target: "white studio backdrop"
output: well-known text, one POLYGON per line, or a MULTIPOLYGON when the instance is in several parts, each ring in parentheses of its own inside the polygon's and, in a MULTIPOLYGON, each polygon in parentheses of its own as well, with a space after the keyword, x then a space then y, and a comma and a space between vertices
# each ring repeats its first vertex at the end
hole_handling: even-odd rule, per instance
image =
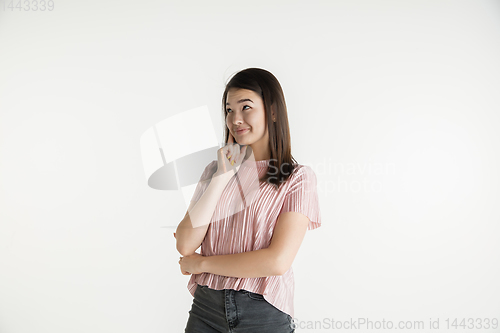
MULTIPOLYGON (((312 167, 316 174, 323 226, 307 233, 293 266, 295 277, 295 317, 298 332, 328 331, 327 325, 363 318, 376 326, 383 322, 406 323, 406 330, 425 331, 446 332, 455 319, 475 319, 471 332, 477 331, 477 320, 500 319, 499 221, 500 119, 499 107, 500 9, 499 1, 192 1, 96 1, 74 2, 53 0, 51 10, 4 0, 0 8, 0 333, 132 332, 183 332, 193 300, 187 289, 188 277, 180 273, 173 229, 161 227, 181 222, 187 208, 181 191, 160 191, 148 187, 141 159, 140 136, 160 120, 206 104, 219 142, 223 141, 222 94, 226 80, 235 72, 252 66, 270 70, 281 82, 287 102, 294 158, 312 167)), ((360 332, 374 331, 365 325, 355 328, 360 332)), ((178 144, 190 136, 188 128, 178 144)), ((499 332, 499 328, 479 331, 499 332)))

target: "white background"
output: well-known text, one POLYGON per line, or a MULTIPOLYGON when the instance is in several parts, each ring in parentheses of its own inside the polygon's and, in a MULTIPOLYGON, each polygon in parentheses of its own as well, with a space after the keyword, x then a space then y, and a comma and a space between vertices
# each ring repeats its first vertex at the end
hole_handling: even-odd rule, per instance
MULTIPOLYGON (((316 171, 323 226, 307 233, 293 266, 295 274, 295 316, 301 332, 327 331, 326 326, 306 329, 308 321, 367 319, 373 321, 423 321, 428 332, 430 319, 440 321, 438 332, 446 332, 446 319, 500 318, 499 168, 500 8, 499 1, 152 1, 54 1, 54 10, 34 11, 35 4, 12 10, 3 0, 0 19, 0 333, 135 332, 183 332, 193 299, 186 287, 189 277, 180 273, 173 229, 187 211, 180 192, 156 191, 147 186, 138 143, 143 131, 169 116, 207 104, 217 133, 222 142, 221 99, 225 81, 235 72, 252 66, 267 69, 279 79, 285 93, 292 138, 292 153, 299 163, 310 165, 316 171)), ((459 330, 451 331, 500 332, 482 329, 459 330)))

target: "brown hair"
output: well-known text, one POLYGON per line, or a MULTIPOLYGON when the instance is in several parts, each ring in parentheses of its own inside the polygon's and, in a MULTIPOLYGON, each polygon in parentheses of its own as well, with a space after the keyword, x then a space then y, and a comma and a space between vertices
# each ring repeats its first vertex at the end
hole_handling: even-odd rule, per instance
MULTIPOLYGON (((237 89, 246 89, 251 90, 258 94, 263 100, 266 115, 265 117, 269 135, 269 146, 271 154, 268 168, 266 174, 261 180, 273 185, 276 189, 290 177, 297 163, 291 153, 291 145, 290 132, 287 113, 287 109, 283 92, 280 83, 274 75, 266 70, 258 68, 247 68, 235 74, 226 85, 222 99, 222 104, 224 119, 225 120, 227 116, 226 104, 228 91, 232 88, 237 89), (273 122, 272 115, 270 111, 272 106, 275 113, 276 122, 273 122)), ((229 129, 225 125, 225 132, 224 142, 228 143, 229 129)))

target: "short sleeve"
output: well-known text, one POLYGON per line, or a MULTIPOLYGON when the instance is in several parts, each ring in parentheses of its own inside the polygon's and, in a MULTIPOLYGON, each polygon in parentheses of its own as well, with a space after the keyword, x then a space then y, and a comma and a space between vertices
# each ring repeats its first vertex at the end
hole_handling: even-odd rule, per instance
POLYGON ((207 188, 210 182, 213 175, 216 171, 217 167, 217 162, 218 161, 214 160, 206 166, 200 178, 192 198, 190 202, 197 202, 201 197, 207 188))
POLYGON ((310 221, 307 230, 312 230, 321 226, 321 218, 317 188, 317 180, 314 171, 308 166, 299 165, 297 171, 292 173, 289 180, 290 184, 286 192, 284 202, 280 214, 287 212, 298 212, 308 217, 310 221))

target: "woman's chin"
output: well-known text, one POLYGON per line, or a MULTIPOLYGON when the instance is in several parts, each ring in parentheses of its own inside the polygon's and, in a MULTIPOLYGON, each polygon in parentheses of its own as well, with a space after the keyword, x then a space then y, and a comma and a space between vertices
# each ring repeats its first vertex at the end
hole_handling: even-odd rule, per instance
POLYGON ((244 145, 246 145, 249 140, 243 137, 241 137, 237 139, 237 143, 244 145))
POLYGON ((238 144, 243 145, 251 145, 253 142, 251 140, 245 139, 240 139, 239 141, 238 139, 238 144))

